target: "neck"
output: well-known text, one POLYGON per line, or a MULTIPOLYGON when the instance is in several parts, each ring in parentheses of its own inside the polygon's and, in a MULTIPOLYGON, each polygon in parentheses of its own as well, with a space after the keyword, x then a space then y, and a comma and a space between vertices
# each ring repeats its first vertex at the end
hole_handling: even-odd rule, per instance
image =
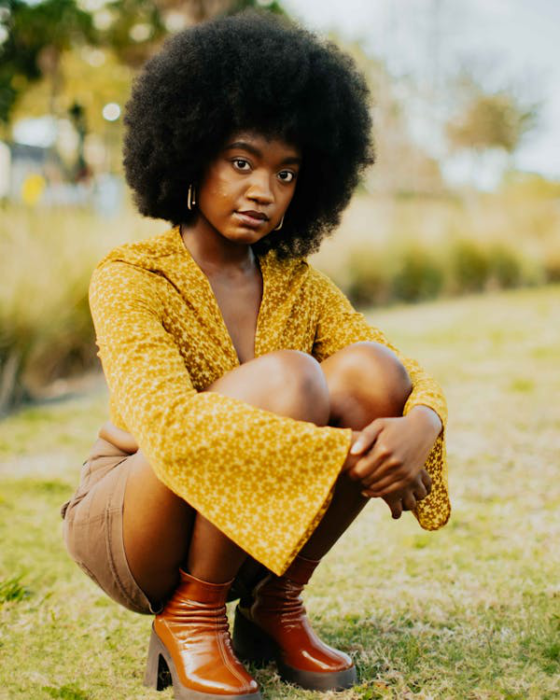
POLYGON ((211 273, 223 270, 237 270, 244 273, 255 268, 256 257, 250 245, 237 243, 229 240, 223 236, 203 217, 199 215, 194 223, 189 225, 181 224, 180 229, 183 242, 195 261, 203 271, 211 273))

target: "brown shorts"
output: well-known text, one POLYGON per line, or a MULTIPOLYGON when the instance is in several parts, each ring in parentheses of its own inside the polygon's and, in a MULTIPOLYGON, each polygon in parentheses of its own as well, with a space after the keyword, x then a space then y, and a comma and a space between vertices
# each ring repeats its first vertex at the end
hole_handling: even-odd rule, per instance
MULTIPOLYGON (((123 537, 123 510, 125 490, 134 454, 124 451, 105 439, 99 437, 92 447, 87 459, 82 466, 80 484, 73 497, 62 506, 61 514, 64 519, 63 535, 67 550, 78 566, 114 600, 129 610, 145 614, 156 614, 162 607, 152 605, 133 577, 126 558, 123 537)), ((249 557, 242 568, 231 589, 227 600, 233 600, 247 594, 259 579, 268 573, 266 569, 249 557)))
POLYGON ((102 438, 98 438, 93 445, 89 455, 82 467, 79 487, 71 499, 61 507, 61 514, 64 519, 63 536, 68 552, 81 569, 114 600, 132 611, 148 614, 155 612, 146 596, 133 578, 126 558, 123 539, 123 509, 125 489, 133 455, 124 451, 102 438))

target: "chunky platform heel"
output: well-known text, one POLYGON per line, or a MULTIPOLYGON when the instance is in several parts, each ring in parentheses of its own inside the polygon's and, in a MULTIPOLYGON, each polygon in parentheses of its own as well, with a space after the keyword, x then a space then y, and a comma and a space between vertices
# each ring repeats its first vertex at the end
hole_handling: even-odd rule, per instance
POLYGON ((173 680, 166 657, 166 650, 152 628, 148 653, 147 665, 144 680, 144 685, 155 690, 160 691, 173 684, 173 680))
POLYGON ((173 686, 175 700, 262 700, 260 693, 254 693, 238 695, 206 693, 184 687, 180 681, 171 657, 166 648, 157 636, 153 629, 148 654, 147 667, 144 680, 144 686, 160 691, 169 686, 173 686))
POLYGON ((181 582, 162 612, 155 616, 150 642, 144 684, 159 691, 172 684, 175 700, 262 700, 257 684, 240 662, 233 652, 227 619, 225 602, 230 584, 215 584, 202 581, 181 571, 181 582))

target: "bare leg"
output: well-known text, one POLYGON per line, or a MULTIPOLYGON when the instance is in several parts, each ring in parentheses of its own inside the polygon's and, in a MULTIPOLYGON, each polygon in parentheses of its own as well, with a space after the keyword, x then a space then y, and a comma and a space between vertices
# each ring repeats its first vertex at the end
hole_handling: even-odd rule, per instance
POLYGON ((142 452, 138 451, 134 456, 125 491, 123 518, 123 539, 128 564, 137 583, 152 602, 158 604, 175 588, 179 581, 179 568, 186 558, 191 534, 195 519, 196 513, 188 504, 169 489, 157 478, 142 452))
MULTIPOLYGON (((351 345, 328 358, 321 365, 328 383, 331 403, 331 423, 337 426, 360 430, 375 419, 381 417, 400 416, 412 387, 406 371, 393 353, 377 343, 365 342, 351 345)), ((308 559, 319 560, 325 555, 357 516, 369 500, 361 495, 362 486, 342 474, 337 483, 332 501, 323 519, 301 551, 301 555, 308 559)))
MULTIPOLYGON (((153 602, 163 601, 176 586, 179 580, 179 567, 186 566, 192 575, 205 581, 221 583, 234 577, 246 555, 241 549, 158 480, 143 454, 140 450, 132 457, 134 463, 126 488, 123 519, 123 533, 126 555, 132 573, 141 588, 153 602)), ((237 398, 253 405, 283 415, 324 425, 328 422, 330 409, 328 387, 320 365, 312 357, 297 351, 284 350, 269 354, 246 363, 226 374, 206 389, 237 398)))
POLYGON ((233 579, 236 575, 247 556, 246 552, 239 547, 203 516, 197 514, 192 534, 186 567, 187 571, 197 578, 206 581, 214 583, 224 583, 233 579), (215 564, 220 561, 219 567, 215 564))
MULTIPOLYGON (((239 656, 256 660, 266 657, 266 649, 272 648, 281 677, 309 689, 329 690, 351 687, 356 681, 356 670, 349 656, 323 643, 314 632, 305 611, 301 594, 318 563, 361 511, 368 499, 361 497, 361 487, 342 473, 336 484, 333 499, 325 515, 297 557, 282 576, 269 575, 254 587, 252 596, 237 607, 234 635, 234 646, 239 656)), ((331 410, 330 423, 338 426, 360 430, 377 417, 400 415, 411 388, 407 374, 394 356, 375 343, 349 346, 324 361, 321 365, 329 386, 331 410)))

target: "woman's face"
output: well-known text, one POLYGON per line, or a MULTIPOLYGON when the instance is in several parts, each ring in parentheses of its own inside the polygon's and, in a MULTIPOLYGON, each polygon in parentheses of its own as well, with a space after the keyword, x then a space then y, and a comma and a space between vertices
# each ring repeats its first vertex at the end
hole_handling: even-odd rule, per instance
POLYGON ((301 151, 296 147, 279 139, 269 139, 250 130, 233 134, 208 168, 197 189, 197 208, 204 219, 223 236, 232 241, 249 244, 253 244, 271 232, 280 223, 294 194, 301 161, 301 151))

